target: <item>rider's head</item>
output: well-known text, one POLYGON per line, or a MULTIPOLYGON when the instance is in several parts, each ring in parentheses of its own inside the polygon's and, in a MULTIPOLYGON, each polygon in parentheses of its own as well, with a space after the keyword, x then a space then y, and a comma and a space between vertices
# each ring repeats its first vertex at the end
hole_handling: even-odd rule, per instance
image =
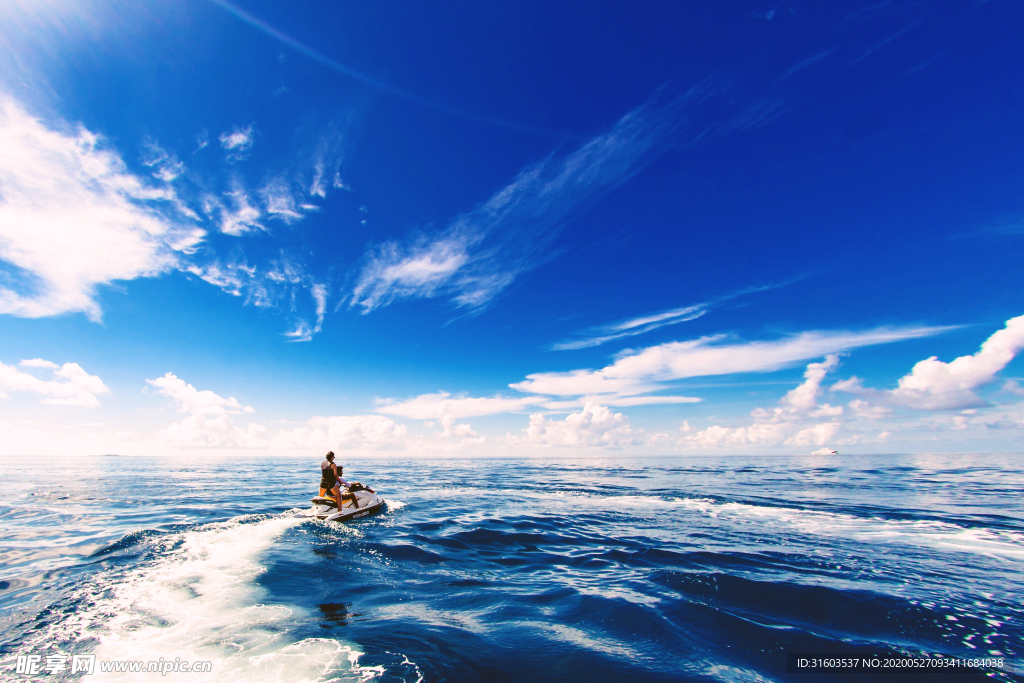
POLYGON ((329 451, 326 455, 326 459, 329 461, 333 461, 336 455, 332 452, 334 451, 329 451))

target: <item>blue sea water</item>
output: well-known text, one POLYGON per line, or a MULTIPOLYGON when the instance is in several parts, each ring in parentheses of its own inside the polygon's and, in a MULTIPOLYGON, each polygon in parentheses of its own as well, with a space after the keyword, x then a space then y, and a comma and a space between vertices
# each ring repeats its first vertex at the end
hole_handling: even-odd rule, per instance
MULTIPOLYGON (((0 465, 0 680, 325 681, 757 681, 896 680, 893 674, 787 673, 786 652, 864 652, 1004 657, 1019 667, 990 678, 1021 681, 1024 647, 1024 469, 1019 455, 812 456, 788 457, 545 458, 530 459, 345 459, 346 475, 371 485, 390 502, 386 513, 343 526, 298 516, 316 492, 319 462, 306 459, 4 458, 0 465), (211 661, 210 674, 16 674, 17 654, 94 653, 101 659, 211 661)), ((983 676, 962 672, 941 680, 981 680, 983 676)))

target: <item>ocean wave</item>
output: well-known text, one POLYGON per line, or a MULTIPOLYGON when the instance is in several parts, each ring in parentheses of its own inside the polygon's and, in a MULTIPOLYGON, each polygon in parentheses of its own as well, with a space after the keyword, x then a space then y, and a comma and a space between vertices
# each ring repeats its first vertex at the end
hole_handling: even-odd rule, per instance
MULTIPOLYGON (((304 521, 293 516, 249 516, 169 534, 134 533, 105 550, 112 552, 149 543, 154 557, 126 570, 114 570, 96 577, 75 601, 80 607, 49 628, 43 640, 77 652, 83 646, 102 660, 154 661, 158 660, 213 661, 211 674, 176 674, 179 678, 200 683, 206 681, 289 682, 336 680, 368 681, 383 673, 383 667, 360 667, 361 650, 336 639, 314 638, 295 639, 287 636, 291 624, 309 617, 294 605, 267 604, 267 592, 255 581, 265 570, 259 558, 284 534, 304 521)), ((149 681, 145 673, 97 673, 91 680, 149 681)))

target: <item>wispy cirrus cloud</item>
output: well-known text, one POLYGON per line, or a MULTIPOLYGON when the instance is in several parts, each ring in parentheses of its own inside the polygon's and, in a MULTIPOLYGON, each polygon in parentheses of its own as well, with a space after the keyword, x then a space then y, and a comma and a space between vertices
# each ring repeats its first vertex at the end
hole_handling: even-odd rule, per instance
MULTIPOLYGON (((379 246, 370 253, 367 264, 363 267, 350 302, 350 306, 359 306, 366 313, 402 298, 431 298, 441 291, 451 291, 453 278, 472 258, 469 253, 471 242, 477 241, 454 235, 444 239, 430 241, 423 239, 408 247, 393 241, 379 246)), ((480 288, 474 288, 475 295, 480 296, 480 288)))
POLYGON ((588 330, 592 335, 581 339, 558 342, 552 345, 552 350, 573 350, 597 346, 607 342, 626 337, 639 335, 666 326, 693 320, 707 314, 711 304, 698 304, 685 307, 673 309, 612 324, 605 326, 601 326, 588 330))
POLYGON ((321 332, 326 312, 327 299, 329 291, 325 284, 313 284, 310 288, 310 293, 315 302, 316 324, 311 326, 307 320, 300 320, 295 329, 283 334, 292 342, 307 342, 312 340, 313 336, 321 332))
POLYGON ((176 155, 164 149, 155 141, 148 138, 143 144, 142 164, 153 169, 152 174, 155 178, 170 183, 186 172, 185 164, 179 160, 176 155))
POLYGON ((400 299, 445 297, 457 308, 477 309, 486 305, 521 273, 535 267, 549 257, 549 247, 563 225, 602 194, 620 186, 641 170, 658 153, 664 150, 669 136, 687 121, 688 107, 704 98, 707 89, 701 87, 680 96, 666 99, 660 96, 623 116, 610 130, 594 138, 564 157, 553 155, 522 170, 515 179, 474 210, 457 217, 437 235, 419 237, 408 242, 391 241, 369 249, 349 303, 366 313, 400 299))
POLYGON ((248 263, 243 257, 225 261, 215 258, 206 260, 201 263, 182 266, 184 270, 231 295, 238 297, 245 303, 264 309, 279 309, 289 314, 292 319, 299 318, 293 330, 284 334, 291 341, 309 341, 313 335, 320 332, 326 312, 326 301, 329 290, 326 284, 317 283, 301 262, 283 252, 278 257, 265 264, 255 265, 248 263), (308 290, 315 308, 316 324, 311 325, 301 317, 301 293, 308 290))
POLYGON ((236 126, 229 132, 225 130, 218 138, 222 147, 226 152, 229 161, 239 161, 247 159, 251 151, 254 144, 254 124, 250 124, 243 128, 236 126))
POLYGON ((667 382, 686 378, 756 372, 768 372, 790 366, 801 361, 854 348, 934 335, 949 329, 944 327, 908 327, 904 328, 886 328, 857 332, 830 332, 808 331, 778 340, 735 343, 724 343, 725 335, 710 336, 683 342, 671 342, 628 353, 609 366, 596 370, 539 373, 528 375, 526 380, 509 385, 514 389, 526 393, 560 396, 591 396, 606 395, 633 396, 651 393, 664 388, 667 382))
POLYGON ((197 146, 195 150, 191 153, 195 154, 209 145, 209 133, 204 127, 199 133, 194 136, 194 140, 197 146))
POLYGON ((280 219, 287 224, 291 224, 303 218, 304 214, 299 211, 300 207, 288 180, 282 176, 271 178, 259 191, 266 207, 266 212, 270 217, 280 219))
MULTIPOLYGON (((239 237, 258 231, 268 232, 267 221, 275 218, 291 223, 318 209, 304 190, 310 172, 325 163, 338 173, 341 133, 333 124, 321 135, 315 149, 303 148, 287 170, 269 174, 260 192, 250 194, 237 173, 228 173, 226 190, 218 193, 206 189, 217 181, 194 177, 175 153, 149 137, 142 141, 141 162, 153 176, 132 174, 121 156, 101 135, 59 119, 41 120, 13 99, 0 93, 0 272, 0 313, 26 317, 45 317, 81 311, 95 322, 103 317, 98 297, 102 285, 160 275, 177 270, 190 273, 260 308, 279 307, 287 301, 287 312, 295 314, 296 291, 309 289, 316 311, 316 321, 301 338, 321 331, 325 312, 326 286, 293 257, 284 254, 258 266, 248 264, 240 247, 234 245, 230 259, 221 258, 207 239, 209 231, 239 237), (187 204, 190 197, 201 207, 198 213, 187 204)), ((252 149, 253 125, 220 136, 222 146, 231 153, 252 149)))
POLYGON ((618 322, 592 327, 579 333, 578 338, 557 342, 551 346, 552 350, 572 350, 597 346, 617 339, 639 335, 667 326, 694 320, 701 317, 717 306, 745 295, 781 288, 797 281, 802 278, 795 278, 778 284, 751 287, 704 302, 645 315, 618 322))
POLYGON ((202 209, 209 219, 218 221, 220 233, 234 236, 241 236, 251 232, 264 229, 264 225, 260 221, 263 213, 257 204, 243 187, 238 179, 234 178, 230 181, 229 189, 223 192, 221 196, 208 193, 202 197, 202 209))

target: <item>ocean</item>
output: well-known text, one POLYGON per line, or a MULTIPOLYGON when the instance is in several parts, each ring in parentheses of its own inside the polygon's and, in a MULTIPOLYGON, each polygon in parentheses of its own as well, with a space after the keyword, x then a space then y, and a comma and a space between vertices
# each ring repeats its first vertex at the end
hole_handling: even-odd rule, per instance
POLYGON ((993 680, 1024 681, 1024 461, 1020 455, 629 457, 567 458, 541 452, 533 459, 338 458, 347 476, 374 487, 390 503, 384 514, 343 525, 299 517, 317 491, 320 458, 2 458, 0 482, 0 680, 7 681, 400 681, 778 681, 993 680), (991 671, 792 671, 786 662, 790 653, 875 653, 885 657, 1004 658, 1004 668, 991 671), (198 672, 52 671, 73 655, 94 655, 93 662, 206 662, 198 672), (52 669, 28 674, 31 656, 52 669))

